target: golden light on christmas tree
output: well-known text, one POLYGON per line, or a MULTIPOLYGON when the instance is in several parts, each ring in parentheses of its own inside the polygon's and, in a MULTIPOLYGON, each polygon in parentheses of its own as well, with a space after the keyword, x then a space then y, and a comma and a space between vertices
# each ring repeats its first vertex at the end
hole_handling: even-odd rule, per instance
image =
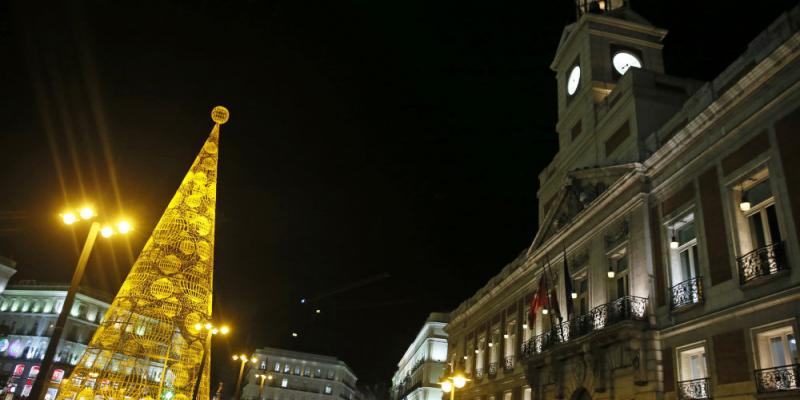
MULTIPOLYGON (((216 192, 219 140, 219 126, 228 121, 229 111, 220 105, 212 110, 211 116, 215 124, 208 138, 153 231, 70 377, 62 382, 57 399, 94 400, 98 398, 124 400, 188 400, 194 398, 195 382, 201 377, 197 399, 207 400, 209 391, 210 355, 203 356, 208 334, 201 329, 211 322, 213 275, 216 192)), ((119 228, 128 231, 131 225, 121 222, 119 228)))

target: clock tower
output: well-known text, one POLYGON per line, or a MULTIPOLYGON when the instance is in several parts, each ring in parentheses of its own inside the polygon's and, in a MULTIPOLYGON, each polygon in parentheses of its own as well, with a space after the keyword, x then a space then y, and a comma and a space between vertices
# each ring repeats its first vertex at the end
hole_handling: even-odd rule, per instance
POLYGON ((545 215, 547 199, 553 197, 564 186, 564 182, 573 171, 627 164, 643 160, 648 150, 644 144, 645 138, 675 113, 699 85, 695 82, 665 75, 661 42, 668 32, 654 26, 630 8, 627 0, 575 0, 577 21, 564 27, 554 59, 550 66, 556 76, 558 111, 557 133, 559 140, 559 152, 551 163, 540 175, 540 216, 545 215))

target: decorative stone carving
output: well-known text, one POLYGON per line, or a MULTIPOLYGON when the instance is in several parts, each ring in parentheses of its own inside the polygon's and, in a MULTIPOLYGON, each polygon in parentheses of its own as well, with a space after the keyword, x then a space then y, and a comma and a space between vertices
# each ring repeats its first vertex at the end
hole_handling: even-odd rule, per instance
POLYGON ((605 235, 605 244, 607 249, 611 249, 622 243, 628 239, 629 231, 629 226, 627 220, 623 220, 616 228, 605 235))

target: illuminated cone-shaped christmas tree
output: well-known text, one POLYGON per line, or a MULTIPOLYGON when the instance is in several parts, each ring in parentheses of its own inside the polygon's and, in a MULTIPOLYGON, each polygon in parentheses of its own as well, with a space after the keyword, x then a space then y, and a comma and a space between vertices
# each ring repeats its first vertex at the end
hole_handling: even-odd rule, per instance
POLYGON ((196 381, 201 370, 202 374, 198 399, 207 400, 208 396, 210 354, 203 352, 207 335, 196 327, 211 321, 216 196, 219 126, 228 120, 228 111, 222 106, 211 111, 215 126, 141 252, 90 342, 85 352, 68 379, 63 380, 57 399, 93 400, 98 398, 122 400, 192 400, 196 381))

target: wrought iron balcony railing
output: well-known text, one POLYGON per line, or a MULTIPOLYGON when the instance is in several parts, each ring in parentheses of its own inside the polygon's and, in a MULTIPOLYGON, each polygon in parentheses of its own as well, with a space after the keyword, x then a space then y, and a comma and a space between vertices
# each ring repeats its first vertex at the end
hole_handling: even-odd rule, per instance
POLYGON ((647 298, 632 296, 624 296, 612 302, 595 307, 586 314, 579 316, 555 326, 551 330, 531 338, 522 345, 522 355, 527 358, 541 353, 556 344, 566 342, 625 320, 646 320, 646 310, 647 298))
POLYGON ((474 376, 476 380, 480 380, 483 378, 483 374, 484 372, 482 368, 476 368, 474 376))
POLYGON ((674 310, 697 304, 701 304, 703 301, 703 296, 702 277, 694 277, 671 287, 671 309, 674 310))
POLYGON ((738 258, 738 262, 740 278, 740 283, 745 284, 761 277, 774 275, 781 271, 789 269, 785 255, 785 247, 784 242, 778 242, 767 246, 756 249, 738 258))
POLYGON ((709 378, 702 378, 691 380, 681 381, 677 382, 678 390, 678 398, 681 400, 711 399, 711 390, 709 378))
POLYGON ((514 367, 514 356, 512 355, 510 356, 505 357, 504 370, 507 371, 512 371, 514 367))
POLYGON ((495 377, 497 374, 498 366, 498 362, 490 362, 488 368, 488 373, 489 377, 495 377))
POLYGON ((800 363, 786 366, 755 370, 755 377, 757 388, 759 393, 763 393, 789 391, 796 391, 800 390, 800 363))

